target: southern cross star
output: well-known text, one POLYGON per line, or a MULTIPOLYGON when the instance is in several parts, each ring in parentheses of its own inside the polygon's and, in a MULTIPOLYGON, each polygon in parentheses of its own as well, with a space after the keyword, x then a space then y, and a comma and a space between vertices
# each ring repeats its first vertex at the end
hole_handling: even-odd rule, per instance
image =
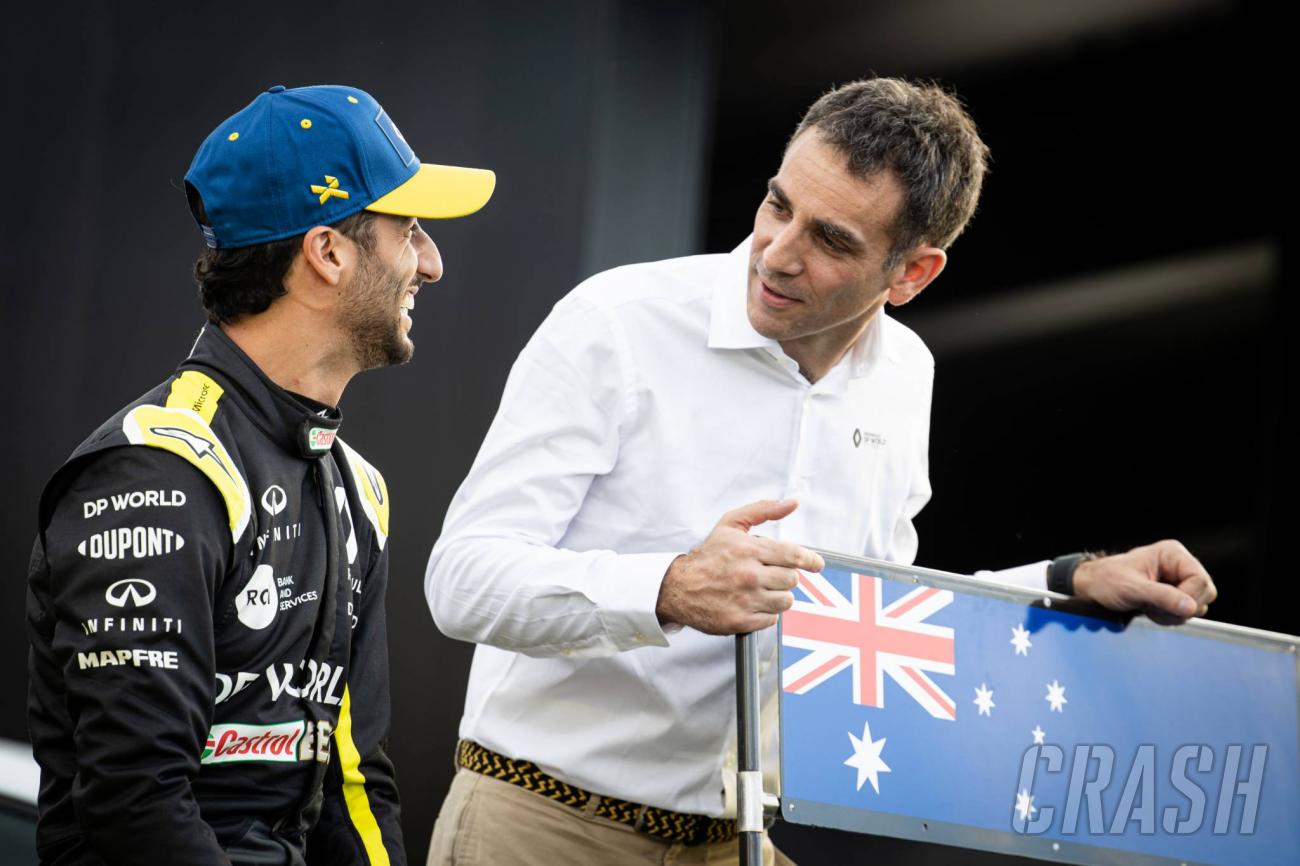
POLYGON ((844 761, 844 765, 857 768, 857 790, 861 789, 865 781, 870 781, 874 790, 879 794, 879 773, 891 771, 881 758, 881 753, 886 742, 886 737, 873 742, 869 728, 869 723, 865 721, 861 740, 849 731, 848 735, 853 745, 854 754, 844 761))
POLYGON ((1022 821, 1028 821, 1031 816, 1037 811, 1036 807, 1032 805, 1033 797, 1027 790, 1022 790, 1016 797, 1015 811, 1022 821))
POLYGON ((1051 710, 1057 712, 1063 712, 1062 706, 1068 702, 1065 696, 1065 687, 1061 685, 1055 679, 1052 683, 1047 685, 1048 693, 1045 698, 1049 702, 1051 710))
POLYGON ((1015 648, 1015 655, 1028 655, 1028 649, 1032 647, 1032 643, 1029 639, 1029 633, 1023 626, 1023 624, 1018 624, 1013 630, 1013 636, 1010 642, 1015 648))

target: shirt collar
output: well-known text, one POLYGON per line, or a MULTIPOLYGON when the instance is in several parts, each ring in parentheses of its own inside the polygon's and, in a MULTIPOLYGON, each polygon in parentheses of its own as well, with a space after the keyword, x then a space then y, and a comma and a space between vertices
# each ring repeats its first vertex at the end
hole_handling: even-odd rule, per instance
POLYGON ((711 308, 708 347, 718 349, 780 348, 775 340, 764 337, 753 328, 749 321, 746 308, 751 235, 727 255, 714 281, 711 308))
MULTIPOLYGON (((751 235, 727 255, 714 281, 711 305, 708 345, 710 349, 744 349, 763 348, 779 360, 787 358, 778 342, 760 334, 751 326, 747 313, 747 296, 751 235)), ((887 316, 883 306, 835 369, 848 363, 850 378, 860 378, 886 358, 893 360, 893 356, 887 352, 886 323, 887 316)))

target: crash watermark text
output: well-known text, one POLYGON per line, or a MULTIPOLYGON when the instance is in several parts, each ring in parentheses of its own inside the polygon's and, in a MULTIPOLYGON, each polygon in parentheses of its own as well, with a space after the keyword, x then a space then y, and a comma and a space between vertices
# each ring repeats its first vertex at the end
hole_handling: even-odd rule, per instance
POLYGON ((1232 744, 1215 748, 1205 744, 1189 744, 1158 752, 1154 744, 1142 744, 1130 755, 1122 755, 1106 744, 1077 744, 1070 753, 1056 744, 1031 745, 1022 759, 1011 818, 1014 832, 1033 835, 1054 831, 1063 835, 1124 835, 1135 830, 1142 835, 1190 835, 1198 832, 1211 820, 1214 835, 1254 833, 1269 746, 1232 744))

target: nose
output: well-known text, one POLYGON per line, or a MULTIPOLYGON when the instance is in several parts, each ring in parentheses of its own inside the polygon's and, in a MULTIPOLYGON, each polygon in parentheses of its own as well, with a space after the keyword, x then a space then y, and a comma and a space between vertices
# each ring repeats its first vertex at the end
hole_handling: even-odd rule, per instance
POLYGON ((438 248, 430 236, 424 231, 423 227, 417 227, 415 246, 417 253, 417 274, 420 282, 437 282, 443 275, 443 265, 438 248))
POLYGON ((802 272, 802 262, 799 246, 799 232, 792 222, 783 225, 777 230, 764 249, 762 255, 762 267, 767 273, 794 276, 802 272))

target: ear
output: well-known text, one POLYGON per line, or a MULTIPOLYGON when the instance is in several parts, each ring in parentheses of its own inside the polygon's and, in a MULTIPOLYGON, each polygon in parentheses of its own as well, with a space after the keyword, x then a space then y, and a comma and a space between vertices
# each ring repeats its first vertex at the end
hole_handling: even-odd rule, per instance
POLYGON ((895 271, 896 275, 889 285, 888 300, 891 305, 900 306, 908 302, 921 293, 943 270, 946 265, 946 253, 941 249, 934 247, 919 247, 911 251, 895 271))
POLYGON ((323 283, 330 286, 337 286, 355 263, 356 254, 354 246, 344 235, 329 226, 315 226, 304 235, 301 248, 301 265, 323 283))

